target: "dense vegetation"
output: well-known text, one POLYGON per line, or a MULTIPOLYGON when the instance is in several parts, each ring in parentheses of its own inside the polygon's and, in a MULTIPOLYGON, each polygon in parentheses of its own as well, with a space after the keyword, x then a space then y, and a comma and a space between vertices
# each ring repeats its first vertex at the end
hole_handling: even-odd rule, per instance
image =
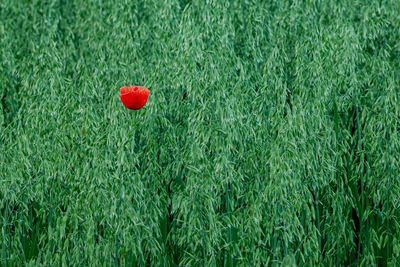
POLYGON ((362 265, 399 266, 400 258, 400 1, 334 0, 241 1, 169 0, 138 1, 66 0, 0 0, 0 265, 97 266, 103 265, 202 266, 318 265, 337 266, 362 265), (119 100, 119 88, 130 84, 147 86, 151 91, 147 106, 136 112, 125 109, 119 100))

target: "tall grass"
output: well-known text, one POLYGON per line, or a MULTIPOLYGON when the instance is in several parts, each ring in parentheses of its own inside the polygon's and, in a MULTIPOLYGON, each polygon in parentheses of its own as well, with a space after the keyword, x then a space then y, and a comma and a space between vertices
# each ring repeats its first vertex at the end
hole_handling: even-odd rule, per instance
POLYGON ((136 1, 57 1, 1 0, 0 7, 0 266, 26 265, 207 266, 398 266, 400 254, 400 184, 399 180, 400 154, 400 1, 202 1, 198 0, 136 1), (146 108, 134 113, 125 109, 119 101, 119 87, 130 84, 145 85, 151 92, 146 108))

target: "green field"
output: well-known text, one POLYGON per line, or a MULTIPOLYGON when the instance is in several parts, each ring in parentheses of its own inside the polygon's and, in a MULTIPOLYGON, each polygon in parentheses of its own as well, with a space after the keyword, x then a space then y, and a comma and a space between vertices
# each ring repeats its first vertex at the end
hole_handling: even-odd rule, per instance
POLYGON ((0 266, 364 266, 400 266, 400 0, 342 0, 222 1, 200 0, 107 1, 95 0, 0 0, 0 266), (119 88, 130 84, 146 86, 151 92, 146 106, 137 112, 126 109, 119 99, 119 88))

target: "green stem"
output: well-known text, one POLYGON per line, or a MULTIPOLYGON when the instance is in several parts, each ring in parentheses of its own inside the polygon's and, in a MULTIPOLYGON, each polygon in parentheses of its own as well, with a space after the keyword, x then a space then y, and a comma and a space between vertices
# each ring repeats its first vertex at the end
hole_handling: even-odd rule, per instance
POLYGON ((134 127, 136 117, 136 113, 134 110, 132 117, 132 130, 131 128, 132 136, 132 153, 134 153, 135 141, 135 125, 134 127))

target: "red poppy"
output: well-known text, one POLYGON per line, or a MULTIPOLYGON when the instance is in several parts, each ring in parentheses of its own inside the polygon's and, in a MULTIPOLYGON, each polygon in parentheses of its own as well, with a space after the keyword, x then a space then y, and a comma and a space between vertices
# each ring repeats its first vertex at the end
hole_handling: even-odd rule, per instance
POLYGON ((131 109, 137 110, 142 108, 146 103, 150 92, 147 88, 139 86, 137 86, 133 87, 132 85, 129 87, 122 87, 120 90, 120 97, 123 104, 126 108, 131 109))

